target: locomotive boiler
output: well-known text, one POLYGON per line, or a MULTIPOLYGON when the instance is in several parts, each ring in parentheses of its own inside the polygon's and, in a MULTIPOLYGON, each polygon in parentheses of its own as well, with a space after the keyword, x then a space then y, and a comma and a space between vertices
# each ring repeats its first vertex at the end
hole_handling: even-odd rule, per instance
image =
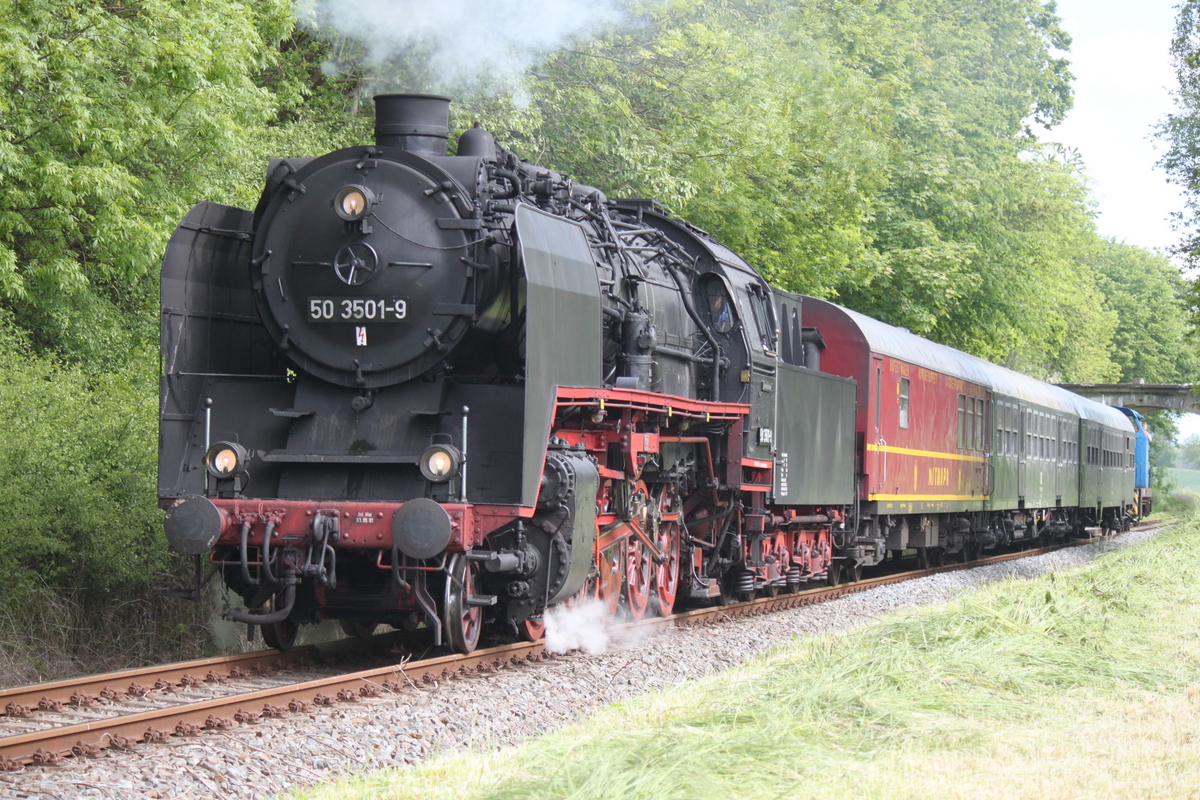
POLYGON ((362 637, 384 624, 406 629, 423 626, 459 652, 474 650, 485 625, 537 637, 547 607, 589 597, 633 618, 668 612, 679 603, 723 602, 856 576, 891 551, 915 550, 926 560, 1125 519, 1125 465, 1118 439, 1132 428, 1122 415, 1029 379, 833 306, 773 288, 733 251, 646 199, 617 199, 515 156, 478 125, 463 132, 447 156, 449 99, 425 95, 377 96, 375 142, 319 156, 273 160, 254 212, 206 202, 192 208, 170 241, 162 266, 159 492, 170 547, 208 562, 240 603, 225 608, 225 617, 259 627, 269 645, 287 649, 301 625, 331 618, 362 637), (1086 471, 1065 447, 1050 459, 1049 423, 1037 430, 1038 492, 1013 482, 998 496, 993 439, 1015 449, 1001 467, 1029 482, 1034 421, 1054 416, 1056 449, 1072 427, 1103 438, 1103 465, 1086 458, 1091 494, 1045 491, 1047 475, 1067 485, 1086 471), (1004 397, 1030 417, 994 412, 1004 397))

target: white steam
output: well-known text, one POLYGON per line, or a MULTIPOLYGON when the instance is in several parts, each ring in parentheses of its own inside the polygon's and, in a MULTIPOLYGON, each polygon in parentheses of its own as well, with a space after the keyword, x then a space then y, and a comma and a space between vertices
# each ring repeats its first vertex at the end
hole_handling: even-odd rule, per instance
POLYGON ((598 600, 588 600, 577 604, 562 604, 549 608, 545 615, 545 648, 552 653, 564 653, 574 650, 582 650, 593 655, 603 653, 608 649, 609 637, 606 627, 606 609, 604 603, 598 600))
POLYGON ((519 88, 521 74, 547 54, 577 38, 585 38, 621 19, 616 0, 313 0, 311 20, 314 28, 352 40, 336 42, 327 71, 336 72, 352 67, 364 71, 379 89, 415 91, 446 91, 469 88, 519 88))
POLYGON ((545 615, 545 646, 548 651, 560 654, 575 650, 580 650, 593 655, 599 655, 611 649, 618 650, 637 647, 643 640, 664 630, 664 623, 652 630, 648 627, 620 624, 625 617, 624 613, 619 620, 608 619, 606 605, 600 600, 590 599, 575 603, 565 603, 549 608, 545 615))

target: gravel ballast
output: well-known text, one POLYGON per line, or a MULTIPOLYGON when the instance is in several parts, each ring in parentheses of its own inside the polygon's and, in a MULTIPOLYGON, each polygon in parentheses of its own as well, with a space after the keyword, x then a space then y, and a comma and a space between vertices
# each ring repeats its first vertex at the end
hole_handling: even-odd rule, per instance
POLYGON ((166 744, 145 744, 130 752, 107 751, 97 758, 66 759, 61 766, 28 768, 22 773, 0 773, 0 797, 9 798, 269 798, 290 789, 345 775, 419 761, 433 754, 475 745, 506 746, 571 723, 599 706, 721 671, 794 638, 846 630, 901 607, 942 603, 987 583, 1008 578, 1027 578, 1084 565, 1101 553, 1147 541, 1155 531, 1129 533, 1112 540, 990 566, 949 572, 857 593, 835 601, 759 617, 729 620, 721 625, 675 629, 637 641, 611 641, 601 654, 574 653, 519 668, 473 675, 439 685, 405 689, 388 696, 186 738, 174 738, 166 744))

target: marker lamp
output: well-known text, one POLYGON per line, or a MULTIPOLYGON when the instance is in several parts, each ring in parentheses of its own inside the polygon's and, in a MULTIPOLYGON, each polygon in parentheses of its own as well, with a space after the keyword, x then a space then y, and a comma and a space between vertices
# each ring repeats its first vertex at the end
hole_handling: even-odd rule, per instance
POLYGON ((205 457, 205 464, 210 474, 216 478, 224 480, 232 477, 243 468, 249 459, 248 452, 240 444, 228 442, 219 442, 210 447, 205 457))
POLYGON ((347 221, 356 221, 366 216, 374 202, 373 196, 369 189, 361 186, 348 186, 341 189, 334 198, 334 208, 339 217, 347 221))
POLYGON ((441 444, 435 444, 426 449, 419 459, 419 467, 422 474, 427 480, 436 483, 441 483, 447 481, 458 474, 461 464, 461 454, 459 450, 451 445, 441 444))

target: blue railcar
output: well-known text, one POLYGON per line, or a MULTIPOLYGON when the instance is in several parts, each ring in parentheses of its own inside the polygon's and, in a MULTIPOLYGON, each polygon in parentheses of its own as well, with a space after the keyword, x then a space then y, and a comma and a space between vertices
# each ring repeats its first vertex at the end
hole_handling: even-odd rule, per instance
POLYGON ((1132 409, 1126 408, 1118 409, 1129 417, 1135 428, 1135 490, 1139 515, 1144 517, 1151 513, 1152 505, 1151 473, 1149 459, 1149 445, 1152 437, 1146 426, 1144 416, 1132 409))

